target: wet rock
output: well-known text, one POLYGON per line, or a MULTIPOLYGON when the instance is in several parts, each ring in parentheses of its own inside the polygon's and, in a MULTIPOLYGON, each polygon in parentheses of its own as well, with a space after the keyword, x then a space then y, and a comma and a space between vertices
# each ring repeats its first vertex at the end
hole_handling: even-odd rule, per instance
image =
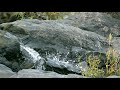
POLYGON ((40 69, 44 68, 42 67, 44 63, 44 59, 40 56, 38 52, 37 52, 33 49, 24 45, 21 44, 20 47, 22 53, 22 57, 26 58, 23 60, 25 61, 21 63, 20 67, 23 69, 24 67, 24 69, 31 68, 37 68, 39 66, 40 69))
MULTIPOLYGON (((85 49, 86 50, 101 51, 105 52, 107 47, 108 47, 108 44, 105 37, 103 37, 93 32, 89 31, 87 31, 83 29, 63 23, 61 22, 67 22, 64 20, 60 20, 62 21, 54 20, 56 21, 50 20, 42 21, 35 19, 32 20, 28 19, 22 19, 24 20, 20 20, 10 23, 5 23, 0 25, 3 29, 8 31, 15 35, 21 39, 22 43, 36 50, 42 55, 48 53, 55 53, 59 52, 60 53, 64 53, 66 54, 76 47, 79 48, 85 49), (20 33, 21 32, 23 33, 20 33)), ((71 54, 70 55, 71 57, 71 54)))
MULTIPOLYGON (((20 46, 18 38, 11 34, 5 31, 1 31, 0 29, 0 63, 5 65, 10 68, 13 69, 14 65, 13 63, 15 62, 19 62, 19 58, 21 57, 20 46)), ((17 68, 19 67, 14 67, 17 68)))
POLYGON ((17 74, 11 70, 11 69, 6 66, 2 64, 0 64, 0 78, 8 78, 15 74, 17 74))
POLYGON ((10 34, 10 33, 3 31, 0 30, 0 53, 1 55, 5 56, 6 59, 10 60, 10 61, 15 59, 19 56, 20 52, 20 45, 16 37, 15 36, 10 34))
POLYGON ((47 71, 48 70, 51 71, 49 70, 54 71, 61 74, 66 74, 73 73, 80 74, 81 72, 80 68, 73 64, 71 64, 68 62, 57 60, 58 59, 54 57, 53 59, 47 58, 47 62, 46 60, 45 63, 46 67, 45 65, 47 71))
POLYGON ((37 53, 33 53, 31 50, 33 49, 28 48, 24 49, 26 48, 20 45, 21 43, 19 39, 15 36, 5 31, 1 31, 0 29, 0 63, 5 65, 10 68, 14 71, 16 72, 22 69, 26 68, 30 68, 35 65, 34 64, 35 62, 33 61, 38 59, 36 58, 39 58, 37 53), (27 50, 29 51, 27 54, 27 50), (35 55, 30 54, 32 53, 35 55), (35 56, 34 57, 34 58, 31 57, 35 56), (26 49, 26 53, 25 51, 26 49), (26 59, 25 57, 26 55, 26 59))
POLYGON ((15 75, 14 75, 9 78, 88 78, 86 77, 79 75, 74 74, 62 75, 55 72, 49 71, 38 70, 32 69, 24 69, 20 71, 15 75))
POLYGON ((12 63, 5 58, 6 57, 0 56, 0 64, 6 65, 7 67, 12 68, 12 63))

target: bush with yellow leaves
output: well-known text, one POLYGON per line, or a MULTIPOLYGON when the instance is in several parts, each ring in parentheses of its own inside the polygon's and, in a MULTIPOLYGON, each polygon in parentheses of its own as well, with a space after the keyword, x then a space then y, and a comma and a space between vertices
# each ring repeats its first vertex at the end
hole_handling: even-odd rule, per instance
POLYGON ((93 78, 99 78, 106 77, 112 75, 118 75, 119 77, 120 73, 120 56, 117 56, 117 51, 112 48, 111 46, 112 38, 112 34, 109 34, 108 40, 109 44, 109 47, 107 52, 106 53, 106 60, 104 60, 105 62, 105 68, 99 69, 98 67, 101 61, 99 57, 97 56, 95 56, 91 57, 93 56, 88 56, 87 60, 86 60, 89 66, 89 67, 85 69, 87 70, 82 71, 82 75, 85 76, 93 78))

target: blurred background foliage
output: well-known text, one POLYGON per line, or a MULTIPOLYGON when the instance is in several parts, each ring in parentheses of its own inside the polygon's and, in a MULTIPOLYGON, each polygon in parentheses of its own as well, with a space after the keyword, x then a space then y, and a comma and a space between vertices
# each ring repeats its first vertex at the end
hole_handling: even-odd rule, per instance
MULTIPOLYGON (((50 20, 63 19, 67 17, 67 16, 72 14, 72 15, 77 13, 81 13, 79 12, 0 12, 0 24, 3 23, 10 22, 22 19, 33 19, 46 20, 50 20)), ((110 15, 115 18, 120 19, 120 12, 104 12, 102 13, 106 13, 110 15)))
POLYGON ((46 20, 50 20, 63 19, 65 16, 70 15, 78 12, 0 12, 0 23, 10 22, 22 19, 33 19, 46 20))

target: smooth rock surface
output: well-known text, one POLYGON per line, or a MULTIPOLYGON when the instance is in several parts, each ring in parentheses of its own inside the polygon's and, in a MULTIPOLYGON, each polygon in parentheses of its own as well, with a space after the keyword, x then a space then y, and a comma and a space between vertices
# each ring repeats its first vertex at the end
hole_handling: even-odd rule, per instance
POLYGON ((80 75, 73 74, 63 75, 50 71, 37 70, 33 69, 24 69, 20 71, 15 75, 14 75, 9 78, 88 78, 80 75))
POLYGON ((0 78, 8 78, 15 74, 17 74, 11 70, 11 69, 6 66, 2 64, 0 64, 0 78))
MULTIPOLYGON (((108 43, 105 37, 104 37, 93 32, 84 30, 74 26, 68 25, 61 22, 66 22, 63 20, 62 19, 60 23, 59 21, 48 20, 42 21, 44 20, 39 20, 35 19, 31 20, 27 19, 22 19, 24 20, 19 20, 14 22, 1 24, 0 27, 6 30, 15 35, 20 39, 22 43, 29 47, 34 49, 39 52, 40 55, 45 56, 47 52, 48 53, 56 53, 58 52, 66 55, 69 52, 71 52, 69 56, 71 56, 72 59, 72 53, 78 54, 74 52, 80 52, 83 50, 90 51, 94 51, 103 52, 105 53, 108 47, 108 43)), ((73 56, 75 56, 74 54, 73 56)))
POLYGON ((120 29, 119 31, 120 27, 120 20, 112 17, 112 16, 105 13, 95 12, 81 12, 81 13, 69 16, 69 17, 65 19, 67 20, 71 20, 71 21, 70 23, 66 21, 65 23, 69 25, 73 25, 72 26, 78 27, 84 30, 94 32, 105 37, 107 37, 111 32, 113 36, 117 36, 120 35, 120 29))

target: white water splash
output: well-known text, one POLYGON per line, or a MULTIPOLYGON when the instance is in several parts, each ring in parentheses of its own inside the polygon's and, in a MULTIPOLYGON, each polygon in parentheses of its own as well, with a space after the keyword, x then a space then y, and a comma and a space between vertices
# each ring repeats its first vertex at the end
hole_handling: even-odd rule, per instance
POLYGON ((58 54, 56 55, 52 54, 54 55, 49 55, 47 58, 46 64, 52 67, 54 67, 62 69, 66 68, 68 71, 77 72, 75 73, 80 73, 80 69, 78 68, 74 65, 70 63, 68 62, 70 61, 65 61, 66 58, 65 57, 62 61, 60 58, 60 55, 58 54))
POLYGON ((38 52, 37 52, 33 49, 29 47, 25 46, 21 44, 20 47, 21 50, 23 55, 27 56, 26 57, 31 59, 34 63, 39 60, 42 59, 38 52))
POLYGON ((61 61, 60 58, 61 56, 58 52, 57 55, 53 54, 50 54, 45 57, 50 60, 51 58, 51 60, 56 62, 57 61, 59 63, 67 63, 68 64, 70 62, 66 61, 68 53, 61 61))

